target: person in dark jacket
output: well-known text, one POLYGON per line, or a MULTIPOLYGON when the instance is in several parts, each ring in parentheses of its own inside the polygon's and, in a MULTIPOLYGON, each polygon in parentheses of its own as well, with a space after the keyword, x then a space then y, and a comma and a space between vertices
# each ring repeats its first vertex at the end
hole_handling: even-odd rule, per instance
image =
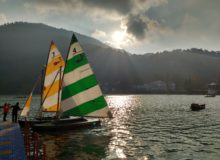
POLYGON ((13 107, 12 112, 12 122, 18 123, 17 122, 17 114, 19 109, 20 111, 19 102, 17 102, 16 105, 12 106, 13 107))

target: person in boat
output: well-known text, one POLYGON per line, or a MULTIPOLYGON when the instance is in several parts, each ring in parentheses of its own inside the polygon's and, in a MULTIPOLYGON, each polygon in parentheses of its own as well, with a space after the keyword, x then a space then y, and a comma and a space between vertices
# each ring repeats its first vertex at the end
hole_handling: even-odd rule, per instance
POLYGON ((13 107, 12 105, 13 110, 12 108, 12 122, 17 123, 17 114, 19 109, 20 111, 19 102, 17 102, 13 107))
POLYGON ((6 121, 7 115, 9 111, 9 106, 6 102, 3 107, 3 115, 4 113, 3 117, 3 121, 6 121))

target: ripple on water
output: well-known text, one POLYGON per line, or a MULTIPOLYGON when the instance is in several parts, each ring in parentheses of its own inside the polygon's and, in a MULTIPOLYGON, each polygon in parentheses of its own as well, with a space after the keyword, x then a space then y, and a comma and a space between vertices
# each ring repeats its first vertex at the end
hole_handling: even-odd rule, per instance
MULTIPOLYGON (((184 95, 121 95, 116 96, 107 96, 107 101, 115 119, 109 120, 103 120, 101 128, 90 130, 72 132, 62 135, 41 135, 43 141, 47 144, 48 150, 48 155, 52 159, 102 159, 106 160, 121 159, 160 160, 198 160, 202 159, 209 160, 220 160, 220 154, 220 96, 213 98, 205 98, 204 96, 184 95), (206 109, 199 112, 192 112, 189 107, 191 103, 206 103, 206 109)), ((16 101, 13 97, 8 97, 6 96, 1 99, 12 104, 16 101)), ((38 106, 39 97, 34 97, 34 106, 38 106)), ((21 99, 21 105, 24 103, 25 99, 21 99)))

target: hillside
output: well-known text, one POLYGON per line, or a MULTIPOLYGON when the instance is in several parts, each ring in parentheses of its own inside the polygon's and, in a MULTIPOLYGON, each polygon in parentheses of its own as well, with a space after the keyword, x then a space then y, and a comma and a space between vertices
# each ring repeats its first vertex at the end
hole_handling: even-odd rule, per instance
MULTIPOLYGON (((132 86, 137 85, 141 85, 159 80, 166 82, 172 82, 176 84, 176 90, 197 90, 206 89, 207 84, 213 81, 220 82, 220 56, 219 52, 213 52, 197 49, 166 51, 154 54, 134 55, 128 53, 122 50, 114 49, 95 39, 76 33, 79 40, 85 51, 97 77, 103 88, 108 93, 114 89, 114 93, 125 92, 133 92, 132 86)), ((54 28, 43 24, 37 24, 21 22, 17 23, 0 26, 0 65, 0 94, 27 94, 31 89, 34 82, 40 73, 43 65, 45 63, 48 52, 49 45, 52 39, 54 41, 65 58, 72 33, 73 32, 67 30, 54 28)))

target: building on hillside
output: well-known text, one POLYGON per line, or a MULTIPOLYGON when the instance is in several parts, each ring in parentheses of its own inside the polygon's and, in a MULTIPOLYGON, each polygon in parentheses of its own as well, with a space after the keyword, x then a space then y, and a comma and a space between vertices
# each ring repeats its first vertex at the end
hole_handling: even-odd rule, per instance
POLYGON ((208 83, 207 96, 212 97, 213 97, 217 94, 218 94, 220 86, 220 84, 215 84, 217 83, 213 82, 209 84, 208 83))
POLYGON ((141 85, 135 85, 134 84, 133 89, 141 91, 161 91, 165 92, 170 91, 175 91, 176 87, 176 84, 173 82, 168 82, 168 83, 161 80, 157 80, 159 81, 153 81, 153 82, 141 85))

